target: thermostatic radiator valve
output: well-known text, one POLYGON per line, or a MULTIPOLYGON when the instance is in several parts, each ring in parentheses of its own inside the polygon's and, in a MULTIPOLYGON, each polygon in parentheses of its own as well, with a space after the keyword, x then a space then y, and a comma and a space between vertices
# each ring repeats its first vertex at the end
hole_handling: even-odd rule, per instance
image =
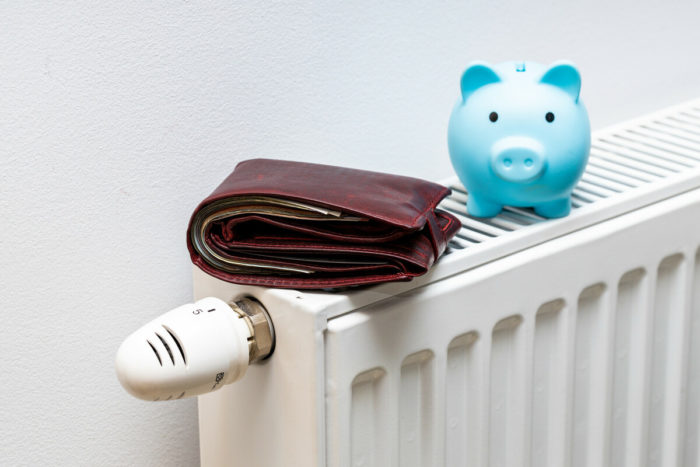
POLYGON ((275 344, 274 328, 267 312, 261 304, 252 298, 245 298, 229 303, 214 297, 208 297, 191 304, 183 305, 164 314, 144 326, 126 338, 118 350, 116 358, 116 369, 119 380, 124 388, 135 397, 151 401, 171 400, 198 395, 216 390, 227 384, 237 381, 244 375, 249 365, 264 359, 272 354, 275 344))

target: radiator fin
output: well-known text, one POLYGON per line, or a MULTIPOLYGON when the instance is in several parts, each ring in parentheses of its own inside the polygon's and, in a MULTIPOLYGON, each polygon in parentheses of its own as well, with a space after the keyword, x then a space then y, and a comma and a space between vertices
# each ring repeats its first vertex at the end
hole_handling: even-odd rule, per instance
POLYGON ((474 467, 478 466, 480 439, 482 435, 479 424, 482 408, 479 403, 480 396, 483 389, 480 384, 479 373, 479 338, 477 332, 472 331, 454 338, 449 344, 447 355, 446 396, 445 406, 446 414, 446 465, 463 465, 467 467, 474 467))
POLYGON ((635 269, 624 274, 618 283, 615 324, 613 387, 613 397, 611 415, 611 439, 610 446, 611 452, 609 466, 633 466, 640 465, 641 459, 642 433, 645 392, 646 345, 648 308, 645 294, 647 290, 645 269, 635 269))
POLYGON ((689 369, 687 377, 687 405, 686 410, 687 416, 684 437, 684 443, 685 447, 683 463, 684 466, 697 466, 700 461, 699 448, 700 450, 700 249, 695 253, 692 283, 693 295, 690 321, 689 350, 689 369))
POLYGON ((564 416, 566 412, 566 343, 565 300, 559 299, 540 306, 535 318, 535 328, 533 362, 533 379, 531 437, 531 466, 558 467, 563 465, 566 427, 564 416))
POLYGON ((380 457, 388 440, 386 438, 386 427, 383 423, 385 419, 382 409, 382 398, 386 372, 379 367, 359 374, 352 383, 351 439, 351 466, 380 467, 385 465, 380 457))
POLYGON ((400 391, 399 456, 401 466, 412 467, 419 467, 433 464, 432 460, 434 423, 433 424, 434 396, 434 356, 432 351, 424 350, 408 356, 401 365, 400 391))
POLYGON ((604 293, 606 289, 603 283, 586 288, 579 296, 576 317, 575 352, 573 391, 574 397, 573 404, 571 465, 577 467, 603 465, 593 459, 602 454, 601 437, 606 434, 590 428, 600 426, 601 411, 605 411, 605 355, 604 350, 606 346, 605 339, 606 331, 604 323, 605 303, 604 293))
POLYGON ((518 459, 522 459, 518 428, 523 409, 519 392, 512 389, 523 386, 523 371, 517 364, 520 342, 518 330, 522 322, 521 316, 512 316, 497 323, 493 330, 491 346, 490 364, 489 399, 489 465, 501 465, 506 466, 517 465, 518 459))
POLYGON ((653 339, 651 347, 651 361, 649 419, 648 437, 646 442, 647 450, 647 465, 651 467, 666 465, 678 465, 678 446, 672 446, 672 440, 677 439, 679 426, 677 422, 680 408, 677 403, 681 399, 669 397, 669 394, 680 392, 682 379, 683 341, 684 314, 683 297, 683 256, 678 254, 665 258, 658 267, 655 290, 653 328, 653 339))

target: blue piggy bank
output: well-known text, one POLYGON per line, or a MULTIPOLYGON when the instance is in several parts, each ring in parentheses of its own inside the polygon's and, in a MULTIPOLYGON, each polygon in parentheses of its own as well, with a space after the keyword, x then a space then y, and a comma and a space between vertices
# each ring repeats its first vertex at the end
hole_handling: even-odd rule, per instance
POLYGON ((509 62, 493 66, 478 61, 468 66, 461 79, 461 98, 454 107, 449 121, 448 142, 451 161, 458 176, 468 192, 467 210, 471 216, 490 217, 497 215, 505 205, 534 208, 537 214, 549 218, 566 216, 571 210, 571 192, 585 169, 590 148, 590 126, 586 110, 579 97, 581 83, 580 74, 574 66, 567 62, 557 62, 549 67, 529 62, 509 62))

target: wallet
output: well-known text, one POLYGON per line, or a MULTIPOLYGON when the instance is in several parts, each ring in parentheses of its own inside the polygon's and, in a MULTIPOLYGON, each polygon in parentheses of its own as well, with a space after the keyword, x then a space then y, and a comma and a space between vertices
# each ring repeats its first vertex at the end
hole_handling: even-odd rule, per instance
POLYGON ((302 289, 327 289, 409 279, 425 273, 445 250, 448 242, 460 228, 459 219, 435 207, 451 191, 444 186, 415 178, 319 164, 266 159, 251 159, 239 163, 231 174, 194 210, 187 232, 188 247, 193 263, 207 273, 222 280, 240 284, 302 289))

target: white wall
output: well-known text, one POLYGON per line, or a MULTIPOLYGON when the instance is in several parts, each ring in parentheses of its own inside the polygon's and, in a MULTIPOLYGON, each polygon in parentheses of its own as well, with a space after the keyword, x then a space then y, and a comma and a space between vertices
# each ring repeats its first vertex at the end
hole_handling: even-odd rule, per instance
POLYGON ((451 174, 446 151, 445 123, 458 93, 459 74, 470 60, 528 59, 545 62, 567 57, 578 63, 583 75, 583 94, 595 128, 700 95, 700 7, 697 2, 674 3, 673 9, 656 2, 560 2, 540 0, 509 5, 495 1, 443 2, 159 2, 86 2, 69 5, 4 2, 0 9, 0 292, 2 327, 0 337, 0 465, 192 465, 198 463, 196 400, 149 404, 132 398, 120 388, 113 371, 113 356, 123 337, 155 315, 190 299, 190 267, 183 234, 191 211, 241 159, 259 156, 315 161, 439 179, 451 174))

